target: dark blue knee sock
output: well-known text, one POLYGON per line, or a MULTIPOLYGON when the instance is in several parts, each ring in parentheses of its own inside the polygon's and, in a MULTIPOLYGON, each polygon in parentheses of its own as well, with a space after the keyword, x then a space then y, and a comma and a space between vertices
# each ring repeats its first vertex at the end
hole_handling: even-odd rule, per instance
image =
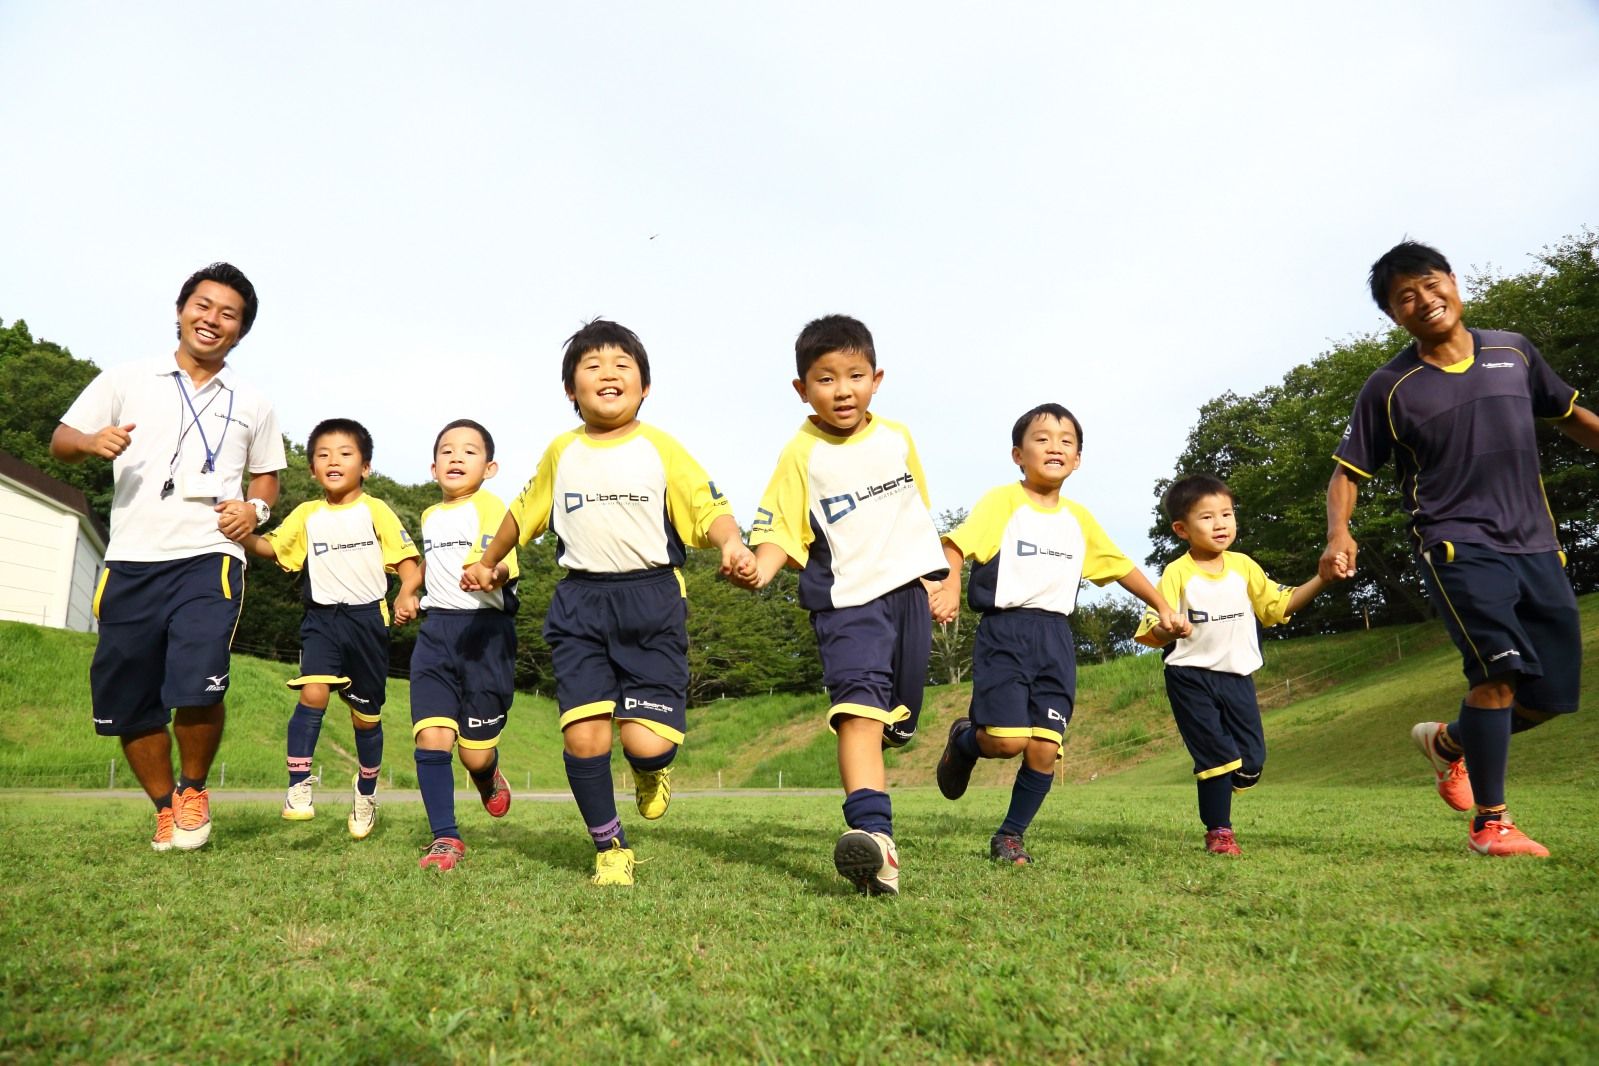
POLYGON ((617 813, 610 769, 611 759, 609 753, 585 758, 562 752, 569 784, 585 824, 597 850, 607 850, 615 839, 623 848, 627 847, 626 836, 617 813))
POLYGON ((1479 809, 1501 807, 1505 804, 1504 792, 1513 714, 1511 710, 1481 708, 1462 703, 1459 719, 1460 735, 1475 802, 1479 809))
POLYGON ((494 775, 498 768, 498 753, 496 748, 491 761, 488 766, 480 770, 468 770, 469 776, 480 793, 486 797, 492 790, 494 775))
POLYGON ((1197 780, 1199 815, 1207 830, 1231 827, 1230 812, 1233 786, 1231 773, 1197 780))
POLYGON ((999 829, 999 833, 1021 837, 1041 807, 1053 783, 1053 774, 1032 769, 1024 761, 1019 768, 1014 782, 1009 810, 999 829))
POLYGON ((310 708, 302 703, 296 705, 288 724, 287 737, 287 758, 289 786, 297 785, 311 775, 313 757, 326 710, 310 708))
POLYGON ((673 745, 667 752, 657 756, 637 756, 624 752, 628 763, 635 772, 652 772, 661 770, 670 765, 674 760, 679 749, 677 745, 673 745))
POLYGON ((435 838, 446 837, 459 839, 460 835, 456 822, 454 804, 453 777, 450 752, 417 748, 415 752, 418 782, 431 830, 435 838))
POLYGON ((893 837, 891 798, 886 792, 870 789, 860 789, 848 794, 843 803, 843 811, 846 824, 849 828, 872 832, 880 832, 893 837))
POLYGON ((359 766, 357 789, 363 795, 371 796, 375 793, 382 761, 383 749, 383 731, 380 723, 368 730, 355 729, 355 743, 359 766))
POLYGON ((969 724, 965 729, 955 734, 953 741, 953 745, 957 753, 974 762, 983 756, 977 742, 977 730, 975 726, 969 724))

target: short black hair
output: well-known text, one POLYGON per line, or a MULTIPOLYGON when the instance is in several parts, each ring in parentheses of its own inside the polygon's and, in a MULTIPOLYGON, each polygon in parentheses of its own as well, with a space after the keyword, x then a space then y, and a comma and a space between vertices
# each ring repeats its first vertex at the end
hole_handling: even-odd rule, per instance
POLYGON ((1236 505, 1236 498, 1226 482, 1212 474, 1194 474, 1180 478, 1169 486, 1163 498, 1162 507, 1170 522, 1184 521, 1199 500, 1208 495, 1224 495, 1236 505))
POLYGON ((1391 248, 1372 265, 1368 278, 1372 299, 1385 314, 1390 314, 1389 294, 1394 282, 1403 277, 1420 277, 1437 270, 1445 274, 1453 274, 1449 261, 1435 248, 1415 241, 1405 240, 1391 248))
POLYGON ((872 334, 863 322, 848 315, 834 314, 817 318, 806 324, 796 339, 795 348, 797 377, 803 380, 814 363, 827 354, 837 351, 852 351, 861 353, 875 371, 877 364, 872 334))
POLYGON ((475 430, 481 437, 484 447, 487 460, 493 461, 495 452, 494 438, 484 426, 472 419, 458 419, 449 423, 441 429, 436 437, 432 452, 436 455, 443 436, 451 430, 457 428, 469 428, 475 430))
MULTIPOLYGON (((567 391, 575 391, 575 372, 579 362, 588 352, 610 346, 619 349, 634 359, 638 366, 642 386, 648 388, 651 383, 649 359, 641 340, 632 330, 613 321, 596 318, 585 324, 566 341, 562 364, 562 384, 567 391)), ((574 410, 581 414, 581 410, 573 399, 574 410)))
POLYGON ((306 448, 308 463, 314 454, 317 443, 324 436, 335 434, 346 434, 355 440, 365 465, 370 465, 373 455, 373 440, 369 431, 359 422, 345 418, 330 418, 322 421, 315 426, 309 435, 306 448))
POLYGON ((197 271, 187 279, 180 290, 176 305, 180 312, 201 282, 212 281, 233 289, 241 296, 244 302, 240 333, 240 340, 250 332, 258 310, 258 300, 254 286, 241 270, 226 262, 215 262, 197 271))
POLYGON ((1020 447, 1027 431, 1035 420, 1045 417, 1051 417, 1058 420, 1072 422, 1076 433, 1078 450, 1081 453, 1083 442, 1083 432, 1079 419, 1063 406, 1053 403, 1044 403, 1033 408, 1022 415, 1015 423, 1011 434, 1013 447, 1020 447))

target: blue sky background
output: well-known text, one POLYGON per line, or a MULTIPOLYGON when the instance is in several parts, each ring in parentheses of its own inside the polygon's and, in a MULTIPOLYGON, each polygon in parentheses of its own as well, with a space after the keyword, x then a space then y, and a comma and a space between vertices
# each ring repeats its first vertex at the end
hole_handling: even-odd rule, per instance
POLYGON ((105 366, 172 351, 173 297, 188 272, 219 257, 243 267, 261 292, 261 318, 233 361, 269 391, 292 438, 332 414, 362 419, 375 433, 378 469, 407 482, 425 480, 435 430, 457 416, 481 419, 500 439, 502 496, 517 491, 549 438, 574 422, 558 382, 560 343, 587 318, 603 313, 637 329, 651 354, 656 386, 642 414, 685 441, 749 520, 778 451, 807 410, 791 392, 793 335, 818 313, 852 312, 873 328, 886 378, 874 409, 913 428, 937 509, 962 507, 1010 476, 1008 427, 1023 410, 1047 399, 1067 404, 1085 424, 1085 463, 1067 485, 1132 557, 1143 559, 1156 479, 1169 474, 1201 402, 1226 390, 1254 391, 1343 338, 1386 325, 1363 288, 1369 262, 1406 234, 1441 246, 1462 274, 1529 267, 1528 253, 1599 220, 1599 4, 1462 2, 1102 6, 1023 4, 594 5, 422 4, 123 5, 0 0, 0 315, 105 366))

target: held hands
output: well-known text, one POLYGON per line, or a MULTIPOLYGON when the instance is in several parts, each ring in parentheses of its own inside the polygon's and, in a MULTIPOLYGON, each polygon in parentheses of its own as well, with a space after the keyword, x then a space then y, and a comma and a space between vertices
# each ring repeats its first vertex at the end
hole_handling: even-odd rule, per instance
POLYGON ((419 612, 419 596, 413 592, 401 592, 394 600, 392 616, 395 626, 403 625, 415 619, 419 612))
POLYGON ((136 428, 136 424, 130 423, 123 425, 110 425, 91 435, 85 434, 80 441, 80 449, 84 454, 113 460, 117 458, 127 449, 131 442, 131 431, 136 428))
POLYGON ((960 600, 960 591, 958 583, 947 579, 940 581, 932 581, 924 579, 923 583, 928 592, 930 612, 934 622, 942 625, 954 621, 959 612, 960 600))
POLYGON ((509 577, 509 568, 503 562, 490 569, 479 560, 464 565, 460 586, 465 591, 492 591, 505 584, 509 577))
POLYGON ((232 541, 239 542, 254 532, 257 525, 257 516, 254 508, 244 500, 227 500, 214 506, 214 510, 221 516, 218 521, 218 529, 232 541))
POLYGON ((749 583, 757 574, 756 556, 741 540, 735 538, 723 543, 721 550, 722 557, 720 572, 735 583, 747 588, 754 587, 749 583))
POLYGON ((1158 610, 1160 621, 1158 626, 1159 634, 1164 640, 1173 640, 1189 637, 1192 633, 1192 625, 1185 614, 1168 607, 1158 610))
POLYGON ((1346 580, 1355 576, 1358 547, 1352 536, 1345 532, 1328 539, 1328 543, 1318 563, 1318 575, 1325 581, 1346 580))

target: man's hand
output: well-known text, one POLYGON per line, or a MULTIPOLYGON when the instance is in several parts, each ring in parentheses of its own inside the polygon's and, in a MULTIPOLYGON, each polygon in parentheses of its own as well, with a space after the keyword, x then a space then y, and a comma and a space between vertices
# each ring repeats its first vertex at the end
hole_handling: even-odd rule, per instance
POLYGON ((1324 581, 1346 580, 1354 576, 1356 569, 1356 558, 1358 546, 1347 530, 1329 537, 1327 545, 1318 563, 1318 574, 1324 581))
POLYGON ((79 444, 83 454, 113 460, 117 458, 127 449, 131 442, 131 432, 136 428, 136 424, 130 423, 123 425, 110 425, 91 435, 84 434, 79 444))
POLYGON ((231 540, 238 542, 255 531, 257 524, 257 517, 254 507, 244 500, 228 500, 216 505, 213 509, 219 514, 218 529, 231 540))

